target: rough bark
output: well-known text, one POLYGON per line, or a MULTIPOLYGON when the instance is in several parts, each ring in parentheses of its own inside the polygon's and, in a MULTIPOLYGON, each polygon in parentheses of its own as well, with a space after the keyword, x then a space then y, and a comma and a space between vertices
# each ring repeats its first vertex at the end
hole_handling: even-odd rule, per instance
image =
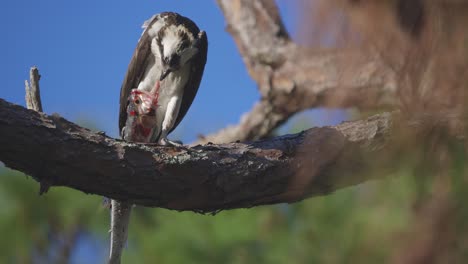
POLYGON ((343 187, 352 185, 369 179, 368 175, 361 173, 367 167, 364 156, 367 152, 374 153, 386 146, 392 119, 391 114, 384 114, 360 121, 344 123, 335 127, 312 128, 304 132, 251 143, 211 144, 189 147, 169 147, 123 142, 78 126, 58 116, 50 116, 23 108, 0 99, 0 159, 8 167, 24 172, 46 186, 66 186, 88 193, 96 194, 141 205, 181 210, 190 210, 202 212, 211 212, 219 210, 285 202, 295 202, 311 196, 326 194, 343 187))
POLYGON ((395 85, 393 73, 379 59, 361 51, 319 51, 299 46, 292 41, 284 27, 275 4, 273 0, 261 0, 257 1, 243 0, 216 0, 223 12, 227 22, 227 30, 233 37, 251 77, 256 81, 262 97, 255 105, 251 111, 242 117, 239 124, 231 126, 211 135, 207 135, 200 139, 199 143, 213 142, 215 143, 253 140, 263 138, 297 112, 314 107, 356 107, 364 109, 395 105, 395 85))

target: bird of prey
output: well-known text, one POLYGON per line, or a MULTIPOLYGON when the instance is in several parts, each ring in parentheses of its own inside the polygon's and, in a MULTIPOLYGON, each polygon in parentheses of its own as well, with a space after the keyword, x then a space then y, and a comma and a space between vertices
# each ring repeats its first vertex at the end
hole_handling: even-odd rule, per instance
POLYGON ((187 112, 197 92, 202 77, 207 56, 208 43, 206 33, 200 30, 194 22, 185 17, 173 12, 165 12, 154 16, 143 24, 144 30, 136 48, 130 63, 121 89, 120 100, 119 128, 124 139, 125 139, 128 100, 132 90, 136 89, 148 97, 154 97, 151 92, 160 80, 158 108, 155 112, 156 126, 148 142, 155 142, 165 145, 169 143, 166 135, 175 129, 187 112))

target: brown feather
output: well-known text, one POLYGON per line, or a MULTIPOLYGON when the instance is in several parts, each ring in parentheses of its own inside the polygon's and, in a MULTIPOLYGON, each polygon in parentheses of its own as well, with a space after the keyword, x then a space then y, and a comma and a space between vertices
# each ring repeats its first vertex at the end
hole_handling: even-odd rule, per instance
MULTIPOLYGON (((140 39, 134 52, 130 62, 121 88, 120 99, 119 124, 119 133, 121 133, 122 129, 125 125, 127 117, 127 112, 128 98, 132 89, 137 88, 143 77, 147 66, 153 57, 151 51, 151 40, 147 30, 145 30, 140 39)), ((147 28, 150 28, 153 23, 157 21, 157 19, 154 19, 147 28)))

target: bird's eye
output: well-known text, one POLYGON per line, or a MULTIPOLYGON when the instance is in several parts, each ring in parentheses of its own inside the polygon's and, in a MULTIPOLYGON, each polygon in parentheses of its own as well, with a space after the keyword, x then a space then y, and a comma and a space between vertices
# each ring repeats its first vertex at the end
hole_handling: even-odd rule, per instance
POLYGON ((140 105, 140 100, 137 99, 133 102, 138 105, 139 103, 140 105))
POLYGON ((170 67, 172 67, 176 68, 176 67, 179 63, 180 56, 179 58, 179 56, 174 54, 173 57, 172 55, 168 63, 170 67))

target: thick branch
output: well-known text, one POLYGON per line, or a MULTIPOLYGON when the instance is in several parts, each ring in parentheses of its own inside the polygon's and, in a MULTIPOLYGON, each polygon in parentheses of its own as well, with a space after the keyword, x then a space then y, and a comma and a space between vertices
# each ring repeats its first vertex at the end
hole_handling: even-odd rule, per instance
POLYGON ((319 106, 344 108, 349 107, 372 108, 395 105, 395 86, 392 72, 375 58, 361 52, 351 51, 317 51, 296 45, 289 37, 284 27, 275 4, 273 0, 217 0, 227 20, 227 29, 233 37, 251 76, 257 82, 262 98, 260 102, 255 105, 251 112, 247 113, 238 124, 212 135, 205 136, 200 142, 230 142, 238 140, 243 141, 258 139, 266 136, 275 128, 284 122, 293 114, 306 109, 319 106))
POLYGON ((387 113, 364 121, 345 123, 336 127, 313 128, 301 133, 246 144, 236 143, 217 145, 211 144, 189 148, 166 147, 122 142, 80 127, 58 116, 49 116, 17 106, 0 99, 0 159, 7 166, 30 175, 40 182, 52 186, 66 186, 83 191, 146 206, 162 207, 179 210, 193 210, 206 212, 218 210, 284 202, 294 202, 311 196, 325 194, 342 187, 358 183, 367 179, 360 171, 366 168, 362 154, 368 151, 375 151, 385 145, 392 117, 387 113))

